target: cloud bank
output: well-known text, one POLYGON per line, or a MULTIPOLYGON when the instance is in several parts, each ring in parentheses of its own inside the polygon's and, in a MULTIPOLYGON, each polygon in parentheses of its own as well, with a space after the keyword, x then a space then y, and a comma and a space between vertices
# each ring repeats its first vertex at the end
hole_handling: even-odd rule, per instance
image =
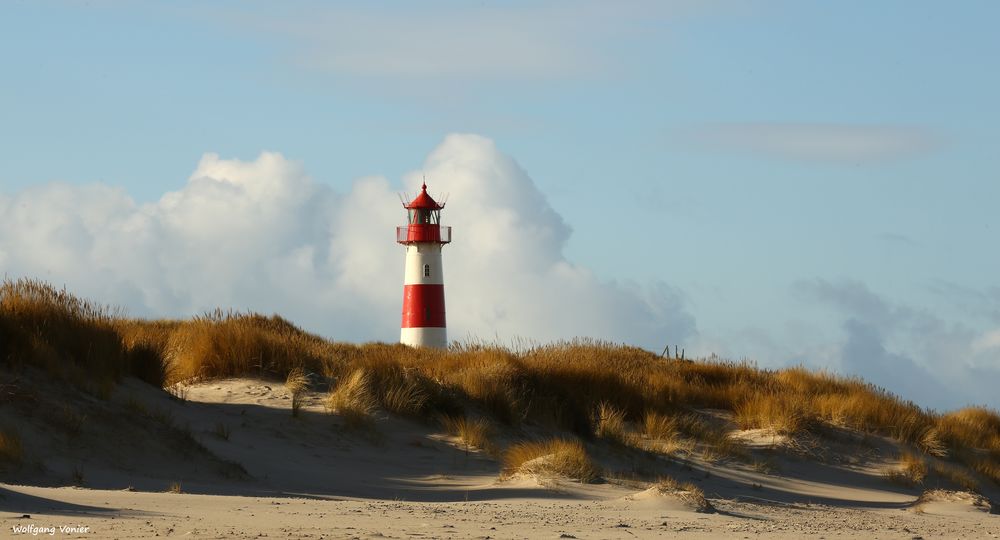
POLYGON ((823 353, 806 354, 814 360, 822 358, 821 364, 847 374, 860 374, 870 381, 921 405, 942 408, 954 408, 970 404, 984 404, 995 407, 1000 406, 996 391, 996 382, 1000 380, 1000 328, 984 330, 954 321, 945 321, 931 312, 892 302, 876 294, 862 283, 850 280, 837 281, 813 280, 795 284, 796 293, 809 304, 831 308, 841 319, 842 340, 823 353))
MULTIPOLYGON (((397 196, 399 189, 383 177, 358 178, 344 194, 310 178, 301 165, 269 151, 247 162, 205 154, 184 187, 149 204, 137 204, 122 190, 100 184, 79 187, 55 183, 0 197, 0 267, 9 277, 36 276, 89 297, 123 306, 135 315, 161 317, 190 316, 219 306, 281 314, 308 329, 339 340, 398 340, 403 266, 403 248, 394 243, 394 228, 406 219, 397 196)), ((566 259, 562 253, 571 231, 525 172, 489 140, 475 135, 450 135, 430 154, 420 171, 405 177, 402 188, 414 193, 425 174, 432 192, 450 194, 443 220, 454 227, 454 242, 445 248, 445 275, 450 337, 506 340, 516 337, 542 341, 582 336, 625 341, 654 348, 666 343, 681 343, 695 333, 695 323, 678 291, 663 282, 648 287, 600 281, 587 269, 566 259)))

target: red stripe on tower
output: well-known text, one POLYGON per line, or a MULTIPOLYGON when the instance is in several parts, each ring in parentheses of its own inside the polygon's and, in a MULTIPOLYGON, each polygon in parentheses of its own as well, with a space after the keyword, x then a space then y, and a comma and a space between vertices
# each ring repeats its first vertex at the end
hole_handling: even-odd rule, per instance
POLYGON ((424 183, 420 193, 411 201, 403 205, 408 210, 408 225, 397 228, 397 242, 406 246, 402 318, 400 342, 413 346, 447 347, 443 272, 441 252, 443 246, 451 241, 451 227, 441 227, 440 222, 440 212, 444 205, 436 202, 428 194, 424 183))
POLYGON ((404 285, 402 323, 401 328, 415 328, 424 327, 445 328, 444 286, 432 284, 418 284, 416 285, 404 285))

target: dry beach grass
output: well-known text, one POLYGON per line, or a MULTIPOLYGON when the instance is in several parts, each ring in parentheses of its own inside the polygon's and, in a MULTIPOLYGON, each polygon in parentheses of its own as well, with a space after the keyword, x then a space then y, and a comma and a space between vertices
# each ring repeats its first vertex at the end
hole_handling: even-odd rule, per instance
POLYGON ((583 445, 578 441, 558 438, 541 441, 520 442, 510 447, 503 455, 504 471, 505 475, 526 474, 545 476, 558 476, 575 479, 584 482, 591 482, 600 477, 601 472, 591 459, 583 445))
MULTIPOLYGON (((429 421, 446 417, 444 425, 471 447, 495 449, 492 425, 516 428, 525 423, 569 436, 545 443, 566 453, 574 441, 597 438, 645 450, 695 448, 718 460, 741 456, 740 444, 727 435, 730 428, 765 429, 792 437, 823 432, 826 425, 889 438, 948 465, 949 474, 1000 482, 1000 415, 982 407, 942 413, 927 410, 861 380, 797 367, 778 370, 759 369, 753 364, 712 358, 695 361, 668 358, 631 346, 584 340, 528 347, 517 351, 487 344, 457 342, 447 350, 414 349, 403 345, 379 343, 355 344, 332 342, 301 330, 280 317, 218 311, 186 321, 150 321, 125 317, 117 310, 86 301, 36 280, 5 281, 0 288, 0 359, 9 374, 32 367, 104 399, 123 377, 134 376, 158 388, 225 377, 251 376, 283 382, 292 397, 292 414, 298 414, 300 399, 312 376, 330 388, 326 406, 355 427, 370 427, 376 410, 429 421), (730 426, 705 411, 724 411, 736 425, 730 426)), ((0 440, 0 460, 14 461, 19 451, 14 436, 4 432, 0 440)), ((514 442, 504 456, 524 456, 539 449, 539 442, 514 442)), ((590 475, 576 470, 574 476, 584 478, 590 475)), ((504 457, 509 466, 519 458, 504 457)))

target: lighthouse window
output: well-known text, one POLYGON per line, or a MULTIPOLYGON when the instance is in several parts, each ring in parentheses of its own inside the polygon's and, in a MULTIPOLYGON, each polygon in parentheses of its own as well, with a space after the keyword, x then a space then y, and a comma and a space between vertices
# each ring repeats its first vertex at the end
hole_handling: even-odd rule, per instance
POLYGON ((408 222, 411 224, 440 224, 440 210, 418 209, 408 209, 408 222))
POLYGON ((424 277, 430 277, 430 265, 426 263, 423 267, 423 273, 424 277))

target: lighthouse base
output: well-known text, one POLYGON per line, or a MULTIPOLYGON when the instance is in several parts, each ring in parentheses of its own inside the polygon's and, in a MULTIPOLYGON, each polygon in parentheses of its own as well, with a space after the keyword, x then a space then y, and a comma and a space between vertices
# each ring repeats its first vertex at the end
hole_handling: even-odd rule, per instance
POLYGON ((446 348, 448 344, 446 332, 446 328, 442 327, 415 327, 411 328, 401 328, 401 333, 400 342, 404 344, 416 347, 425 347, 446 348))

